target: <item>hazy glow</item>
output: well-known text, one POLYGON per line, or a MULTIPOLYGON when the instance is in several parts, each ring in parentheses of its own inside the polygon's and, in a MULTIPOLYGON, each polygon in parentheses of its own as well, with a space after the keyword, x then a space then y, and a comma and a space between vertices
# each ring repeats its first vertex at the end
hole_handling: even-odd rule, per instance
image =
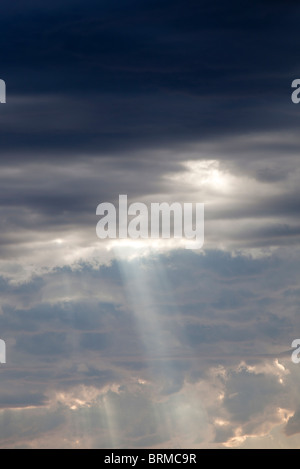
POLYGON ((235 177, 226 172, 221 170, 219 161, 215 160, 200 160, 196 161, 186 161, 183 165, 184 171, 177 174, 172 174, 167 176, 167 179, 173 180, 183 185, 188 185, 199 189, 217 192, 228 192, 237 181, 235 177))

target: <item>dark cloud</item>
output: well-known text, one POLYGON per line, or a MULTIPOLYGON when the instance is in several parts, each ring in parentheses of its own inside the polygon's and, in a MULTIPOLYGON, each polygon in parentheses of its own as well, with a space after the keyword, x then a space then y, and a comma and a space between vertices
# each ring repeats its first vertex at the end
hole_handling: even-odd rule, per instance
POLYGON ((236 1, 229 4, 201 2, 147 2, 113 2, 109 6, 103 2, 77 2, 70 12, 68 2, 56 7, 33 7, 24 9, 19 5, 12 10, 10 6, 4 5, 1 29, 6 38, 6 49, 1 59, 3 76, 7 80, 10 105, 1 110, 2 130, 1 134, 2 152, 27 154, 25 160, 43 158, 46 152, 69 154, 71 161, 77 151, 102 153, 111 150, 121 152, 126 149, 176 145, 181 142, 199 141, 211 135, 239 133, 245 131, 297 126, 291 110, 289 94, 291 77, 296 71, 298 6, 294 3, 286 5, 275 2, 255 2, 248 8, 236 1), (23 96, 28 96, 26 103, 22 102, 23 96), (48 95, 47 101, 39 99, 48 95))
POLYGON ((105 349, 109 343, 110 341, 109 337, 107 334, 97 333, 86 333, 82 335, 81 342, 82 347, 88 349, 86 350, 100 351, 105 349))
POLYGON ((18 408, 34 406, 36 407, 46 405, 48 400, 47 397, 41 394, 32 393, 28 395, 1 395, 0 402, 0 408, 4 409, 7 408, 18 408))
POLYGON ((53 360, 53 356, 65 354, 69 349, 68 345, 66 342, 66 335, 63 333, 49 332, 36 335, 28 335, 24 336, 18 340, 17 344, 17 348, 23 352, 35 355, 42 355, 47 356, 49 360, 53 360))
POLYGON ((227 385, 224 404, 236 422, 248 422, 250 417, 253 416, 260 415, 268 404, 273 396, 280 392, 280 385, 275 376, 271 378, 261 374, 254 375, 245 370, 238 373, 234 373, 230 378, 227 385))

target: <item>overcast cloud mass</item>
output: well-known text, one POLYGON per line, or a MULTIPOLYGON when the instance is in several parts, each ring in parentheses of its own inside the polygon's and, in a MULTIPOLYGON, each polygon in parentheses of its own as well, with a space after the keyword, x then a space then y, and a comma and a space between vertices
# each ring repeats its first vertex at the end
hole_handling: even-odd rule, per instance
POLYGON ((300 448, 300 365, 293 364, 291 342, 300 337, 300 183, 300 106, 291 102, 291 81, 300 77, 299 44, 300 5, 298 1, 268 0, 261 1, 151 0, 94 0, 1 1, 0 27, 2 40, 0 76, 7 84, 7 104, 0 104, 0 338, 6 342, 7 364, 0 364, 0 448, 300 448), (103 202, 117 203, 119 194, 128 194, 129 202, 205 202, 205 245, 200 251, 186 250, 174 242, 130 243, 100 241, 96 235, 96 207, 103 202))

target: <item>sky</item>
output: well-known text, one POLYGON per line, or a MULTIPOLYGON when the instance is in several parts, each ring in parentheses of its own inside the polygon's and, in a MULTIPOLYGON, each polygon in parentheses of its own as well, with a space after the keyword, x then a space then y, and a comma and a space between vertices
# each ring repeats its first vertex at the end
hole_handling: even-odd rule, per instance
POLYGON ((1 53, 0 78, 6 81, 6 104, 0 104, 0 338, 6 343, 6 363, 0 364, 0 448, 220 448, 300 448, 300 366, 292 362, 292 341, 300 337, 300 225, 298 216, 300 207, 300 106, 291 101, 293 79, 300 79, 299 46, 300 5, 298 1, 266 0, 241 1, 171 0, 96 0, 2 1, 0 9, 1 53), (96 234, 96 206, 107 201, 117 205, 120 193, 128 195, 129 202, 205 203, 205 241, 201 250, 189 250, 173 240, 100 240, 96 234))

